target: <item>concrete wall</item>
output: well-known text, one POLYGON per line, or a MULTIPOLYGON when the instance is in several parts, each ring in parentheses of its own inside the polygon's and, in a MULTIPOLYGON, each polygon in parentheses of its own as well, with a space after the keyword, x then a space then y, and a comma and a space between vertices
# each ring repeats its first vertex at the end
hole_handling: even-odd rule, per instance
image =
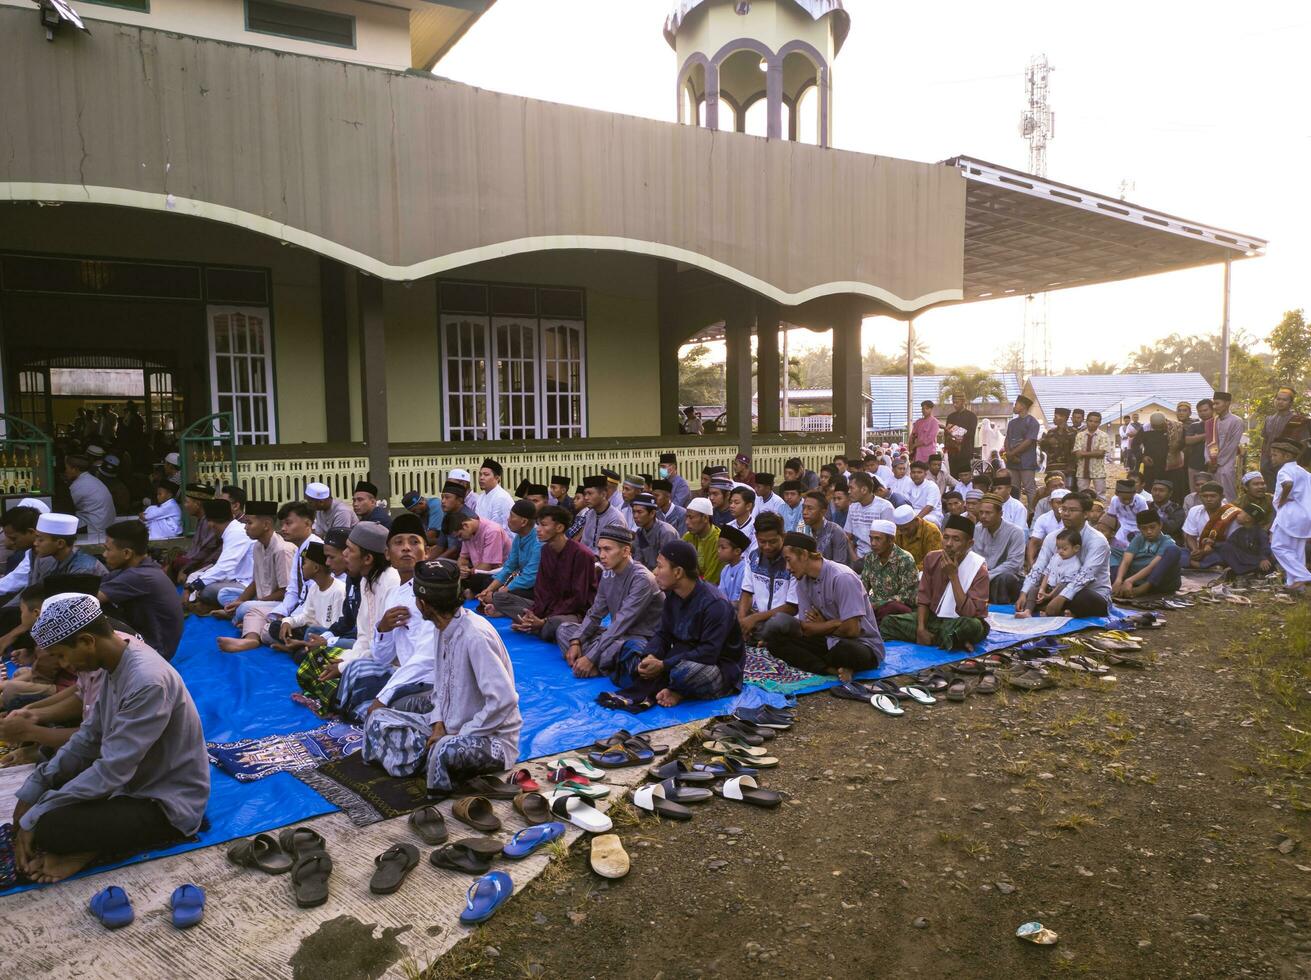
MULTIPOLYGON (((150 0, 148 14, 87 0, 80 0, 75 5, 95 39, 103 31, 107 31, 109 22, 148 27, 164 31, 404 71, 411 63, 410 12, 402 7, 355 0, 285 0, 295 5, 349 15, 355 18, 356 43, 354 48, 309 42, 250 31, 245 27, 245 5, 242 0, 150 0)), ((0 0, 0 6, 12 6, 31 11, 32 31, 38 31, 36 11, 30 0, 0 0)), ((83 43, 89 39, 69 38, 64 44, 83 43)))

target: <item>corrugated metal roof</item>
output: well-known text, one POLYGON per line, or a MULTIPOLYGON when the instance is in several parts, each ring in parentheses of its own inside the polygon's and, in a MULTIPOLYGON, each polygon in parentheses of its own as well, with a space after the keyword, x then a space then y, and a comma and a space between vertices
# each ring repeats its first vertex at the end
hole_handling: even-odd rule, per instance
POLYGON ((1050 421, 1055 407, 1101 412, 1107 421, 1125 411, 1130 411, 1152 402, 1171 406, 1180 401, 1188 401, 1195 405, 1199 399, 1212 396, 1213 388, 1199 372, 1178 373, 1050 376, 1035 376, 1028 379, 1044 418, 1050 421))
MULTIPOLYGON (((870 376, 871 413, 871 428, 877 430, 905 428, 907 424, 906 411, 906 381, 905 376, 870 376)), ((924 400, 939 401, 941 385, 948 375, 927 375, 915 377, 913 385, 913 404, 917 407, 924 400)), ((1000 379, 1006 394, 1007 402, 1012 402, 1023 391, 1018 376, 1013 373, 1000 373, 991 375, 1000 379)), ((974 404, 979 405, 982 401, 976 400, 974 404)))

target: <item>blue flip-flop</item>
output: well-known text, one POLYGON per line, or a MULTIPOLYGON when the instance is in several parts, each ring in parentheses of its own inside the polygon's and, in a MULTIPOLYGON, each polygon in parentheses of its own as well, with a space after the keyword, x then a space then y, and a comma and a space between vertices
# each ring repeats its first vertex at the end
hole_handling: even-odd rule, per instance
POLYGON ((466 895, 466 906, 459 916, 461 924, 476 924, 486 921, 492 917, 502 904, 508 901, 513 891, 513 883, 509 875, 501 871, 492 871, 475 879, 468 889, 466 895))
POLYGON ((101 923, 106 929, 116 929, 129 925, 134 919, 134 911, 125 891, 120 886, 109 886, 92 896, 89 902, 88 909, 101 923))
POLYGON ((203 919, 206 896, 204 890, 194 884, 188 883, 180 886, 173 892, 170 902, 172 913, 172 924, 179 929, 189 928, 197 924, 203 919))
POLYGON ((504 857, 512 859, 524 859, 542 846, 561 837, 566 829, 562 822, 553 821, 523 829, 514 834, 502 851, 504 857))

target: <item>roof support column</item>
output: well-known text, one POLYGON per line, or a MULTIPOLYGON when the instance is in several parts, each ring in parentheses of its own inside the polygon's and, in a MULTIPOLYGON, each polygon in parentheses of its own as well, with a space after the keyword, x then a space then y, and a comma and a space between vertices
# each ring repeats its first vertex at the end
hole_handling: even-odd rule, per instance
POLYGON ((767 69, 766 80, 767 104, 767 138, 775 140, 783 137, 782 117, 783 95, 783 64, 781 58, 771 58, 767 69))
POLYGON ((349 345, 347 325, 346 267, 342 263, 321 256, 319 264, 325 419, 326 423, 326 442, 349 442, 351 437, 350 399, 345 395, 349 390, 348 349, 349 345))
POLYGON ((657 275, 658 366, 660 394, 660 435, 665 436, 675 436, 680 433, 679 376, 679 364, 678 353, 680 345, 676 325, 673 321, 676 265, 670 260, 658 260, 657 275))
POLYGON ((862 360, 860 347, 862 318, 858 313, 852 312, 837 319, 833 326, 833 398, 835 430, 844 438, 846 454, 850 457, 859 458, 863 441, 862 360))
POLYGON ((716 131, 719 127, 718 111, 719 105, 719 89, 718 66, 712 63, 705 68, 705 128, 716 131))
POLYGON ((744 304, 726 318, 726 409, 738 441, 739 451, 749 455, 751 451, 752 430, 751 367, 751 343, 753 314, 750 305, 744 304))
POLYGON ((369 463, 369 479, 379 487, 379 499, 389 500, 391 496, 386 375, 385 323, 382 280, 360 273, 358 287, 363 435, 366 443, 369 463))
POLYGON ((758 299, 756 316, 757 382, 757 402, 758 432, 773 434, 780 432, 779 404, 780 400, 779 308, 776 303, 758 299))
POLYGON ((1230 354, 1230 307, 1231 285, 1231 254, 1227 251, 1224 258, 1223 293, 1223 305, 1222 320, 1220 390, 1229 392, 1230 354))

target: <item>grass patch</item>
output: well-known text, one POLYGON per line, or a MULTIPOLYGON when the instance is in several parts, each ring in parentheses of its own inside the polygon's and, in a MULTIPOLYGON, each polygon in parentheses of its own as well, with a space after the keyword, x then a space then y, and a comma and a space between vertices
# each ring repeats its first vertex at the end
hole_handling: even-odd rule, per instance
POLYGON ((1265 781, 1267 789, 1287 798, 1297 809, 1306 809, 1310 802, 1307 781, 1311 774, 1311 663, 1311 609, 1302 604, 1278 608, 1283 636, 1275 637, 1256 630, 1253 639, 1239 646, 1235 652, 1245 681, 1259 700, 1253 716, 1261 723, 1262 735, 1256 754, 1259 777, 1265 781))

